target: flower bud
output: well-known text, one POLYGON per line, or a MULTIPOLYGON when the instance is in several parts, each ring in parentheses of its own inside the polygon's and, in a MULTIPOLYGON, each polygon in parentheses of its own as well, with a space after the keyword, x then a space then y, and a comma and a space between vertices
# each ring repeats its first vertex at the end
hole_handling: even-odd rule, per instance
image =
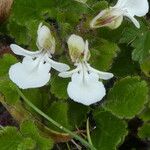
POLYGON ((68 42, 69 53, 71 58, 73 62, 78 62, 83 60, 87 60, 87 58, 89 58, 88 42, 85 43, 83 39, 82 38, 82 37, 72 34, 68 40, 67 44, 68 42))
POLYGON ((55 51, 55 40, 51 33, 50 29, 46 26, 43 25, 42 27, 42 22, 39 26, 37 33, 38 34, 37 41, 37 47, 38 45, 39 49, 50 50, 50 51, 52 55, 55 51))
POLYGON ((106 9, 102 11, 91 21, 90 26, 92 28, 98 28, 106 26, 112 29, 114 29, 118 28, 121 24, 123 20, 123 16, 121 10, 113 8, 110 8, 106 9))

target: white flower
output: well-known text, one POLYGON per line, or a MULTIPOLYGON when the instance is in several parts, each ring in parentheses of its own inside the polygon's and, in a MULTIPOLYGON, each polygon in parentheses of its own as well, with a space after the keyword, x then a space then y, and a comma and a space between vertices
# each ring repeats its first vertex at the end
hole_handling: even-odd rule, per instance
POLYGON ((59 76, 65 78, 71 77, 71 81, 68 85, 67 91, 70 98, 79 103, 81 103, 85 105, 89 105, 99 101, 104 97, 106 93, 105 88, 103 84, 99 79, 102 79, 107 80, 113 77, 113 75, 112 73, 102 72, 95 69, 91 67, 89 63, 86 61, 89 59, 89 55, 88 42, 84 42, 82 38, 78 36, 74 35, 72 35, 69 39, 68 41, 69 47, 72 45, 74 46, 75 50, 74 51, 78 49, 79 46, 82 47, 82 48, 79 59, 76 59, 76 64, 75 62, 76 69, 72 70, 73 71, 63 72, 59 73, 59 76), (77 44, 75 49, 75 42, 77 44), (79 41, 80 38, 80 43, 79 41))
POLYGON ((15 83, 21 88, 23 89, 32 88, 44 86, 50 79, 50 75, 51 75, 49 72, 51 68, 53 68, 59 72, 66 71, 69 69, 69 66, 65 64, 57 62, 51 59, 53 54, 55 50, 55 40, 50 31, 48 27, 44 26, 41 25, 43 24, 40 24, 38 30, 37 45, 39 49, 38 51, 34 52, 33 52, 26 50, 15 44, 11 44, 10 46, 13 52, 18 55, 23 56, 24 56, 22 63, 20 63, 20 62, 11 66, 9 70, 9 76, 11 80, 15 83))
POLYGON ((102 11, 92 20, 90 24, 91 28, 97 28, 107 26, 112 29, 114 29, 120 26, 123 20, 124 15, 125 16, 129 18, 134 24, 137 28, 140 28, 140 24, 139 23, 135 17, 136 16, 140 17, 144 16, 148 13, 149 9, 149 5, 147 0, 118 0, 117 4, 113 7, 111 7, 102 11))

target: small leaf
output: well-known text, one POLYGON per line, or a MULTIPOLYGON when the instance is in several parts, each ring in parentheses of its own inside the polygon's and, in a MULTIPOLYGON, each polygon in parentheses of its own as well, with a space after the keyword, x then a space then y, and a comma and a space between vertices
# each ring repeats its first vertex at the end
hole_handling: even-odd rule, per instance
POLYGON ((136 28, 132 26, 128 27, 125 28, 123 32, 122 37, 120 41, 122 43, 124 43, 131 44, 131 45, 134 49, 132 55, 133 60, 138 61, 140 64, 143 63, 144 60, 149 58, 150 56, 150 50, 149 52, 150 47, 149 42, 150 38, 149 23, 148 23, 144 20, 143 20, 139 23, 141 24, 141 28, 140 29, 136 29, 136 28))
MULTIPOLYGON (((47 114, 53 119, 59 123, 63 126, 69 129, 72 129, 72 125, 71 127, 68 116, 68 104, 64 102, 53 102, 49 108, 47 109, 47 113, 45 114, 47 114)), ((52 124, 48 122, 47 121, 47 125, 54 130, 61 132, 63 132, 62 130, 57 128, 57 127, 52 124)))
POLYGON ((13 38, 15 38, 15 40, 18 44, 23 45, 28 45, 30 41, 30 38, 27 31, 28 31, 26 27, 27 26, 17 24, 17 23, 13 21, 9 23, 7 27, 9 32, 9 35, 13 38))
POLYGON ((38 129, 35 124, 31 121, 27 121, 29 120, 25 121, 21 124, 20 130, 22 134, 26 137, 29 137, 33 139, 36 143, 36 145, 37 149, 44 150, 48 150, 52 149, 53 145, 53 143, 52 139, 43 137, 44 136, 40 135, 40 133, 38 129))
POLYGON ((138 136, 143 139, 150 139, 150 123, 145 123, 138 131, 138 136))
POLYGON ((146 107, 141 113, 140 115, 139 113, 139 118, 143 120, 145 122, 150 121, 150 108, 148 107, 146 107))
POLYGON ((17 102, 18 101, 20 97, 17 92, 16 88, 17 88, 15 84, 11 81, 10 80, 7 76, 5 77, 1 77, 0 80, 0 92, 4 95, 5 99, 9 104, 13 104, 17 102))
POLYGON ((26 138, 18 145, 17 150, 34 150, 36 146, 36 142, 30 138, 26 138))
POLYGON ((109 91, 106 102, 104 105, 105 109, 110 111, 117 116, 123 118, 131 118, 142 111, 144 107, 145 103, 147 103, 148 99, 148 88, 146 82, 141 80, 139 77, 126 77, 126 78, 119 80, 121 81, 116 82, 112 89, 109 91))
POLYGON ((3 150, 17 150, 19 144, 23 141, 23 137, 22 136, 17 130, 17 128, 13 127, 4 127, 6 128, 2 128, 2 130, 0 132, 0 149, 3 150))
POLYGON ((113 73, 115 77, 125 77, 131 75, 138 75, 140 69, 138 63, 133 61, 132 58, 132 53, 131 55, 132 51, 129 49, 131 48, 123 45, 121 45, 120 48, 121 49, 119 53, 117 58, 115 59, 111 69, 110 68, 110 72, 112 72, 113 73))
POLYGON ((104 40, 100 40, 102 41, 97 41, 99 42, 92 45, 95 47, 92 47, 91 52, 91 60, 90 58, 91 65, 97 69, 107 71, 105 70, 109 70, 113 62, 113 60, 117 55, 118 50, 119 50, 118 46, 114 43, 104 40))
POLYGON ((150 77, 150 57, 149 57, 143 61, 144 62, 140 64, 141 69, 146 76, 149 77, 150 77))
POLYGON ((98 150, 116 150, 118 145, 122 142, 127 133, 126 129, 127 125, 126 126, 125 122, 114 116, 109 112, 104 111, 100 110, 96 110, 94 114, 94 117, 96 121, 96 128, 91 135, 92 135, 92 141, 94 145, 97 149, 98 150))
POLYGON ((76 103, 72 101, 70 101, 69 104, 68 116, 71 124, 74 128, 78 127, 79 128, 82 123, 86 121, 87 115, 87 111, 88 113, 89 109, 88 107, 78 103, 76 103))
POLYGON ((3 55, 3 56, 0 60, 0 76, 4 76, 4 75, 8 74, 8 73, 10 66, 16 63, 17 63, 17 61, 16 57, 13 57, 15 56, 8 54, 7 54, 3 55))
POLYGON ((60 99, 67 99, 68 98, 67 89, 68 84, 70 79, 66 78, 67 79, 62 78, 55 74, 55 75, 52 76, 51 81, 51 88, 50 89, 52 94, 56 95, 54 96, 60 99))

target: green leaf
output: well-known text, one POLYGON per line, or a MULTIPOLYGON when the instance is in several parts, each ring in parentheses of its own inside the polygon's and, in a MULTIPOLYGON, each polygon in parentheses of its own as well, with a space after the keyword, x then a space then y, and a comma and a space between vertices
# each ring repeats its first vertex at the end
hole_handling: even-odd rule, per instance
POLYGON ((13 127, 4 127, 6 128, 2 128, 2 130, 0 132, 0 149, 3 150, 17 150, 19 144, 23 141, 23 137, 22 136, 17 130, 17 128, 13 127))
POLYGON ((82 124, 82 123, 86 121, 87 115, 87 111, 88 113, 89 109, 88 107, 78 103, 76 103, 70 100, 69 105, 68 115, 70 122, 73 127, 77 127, 79 128, 82 124))
POLYGON ((140 65, 142 72, 148 77, 150 77, 150 57, 149 57, 143 61, 140 65))
POLYGON ((62 78, 55 74, 55 75, 52 76, 51 81, 51 88, 50 89, 51 93, 55 95, 55 97, 59 98, 60 99, 67 99, 68 98, 67 89, 68 84, 70 79, 66 78, 67 79, 63 78, 62 78))
MULTIPOLYGON (((64 102, 53 102, 49 108, 48 107, 47 112, 46 114, 48 115, 57 122, 61 124, 63 126, 69 129, 72 129, 72 125, 71 127, 68 116, 68 104, 64 102)), ((47 121, 47 125, 54 130, 61 132, 63 131, 57 128, 57 127, 52 124, 48 122, 47 121)))
POLYGON ((96 110, 94 114, 94 117, 96 121, 96 128, 91 135, 92 139, 92 141, 94 145, 97 149, 98 150, 116 150, 118 145, 122 142, 127 133, 126 128, 127 126, 124 121, 121 120, 113 115, 109 112, 104 111, 100 110, 96 110))
POLYGON ((131 118, 142 111, 144 107, 144 104, 147 103, 148 99, 148 89, 147 84, 144 80, 143 82, 139 77, 127 77, 123 79, 122 78, 119 82, 118 80, 113 87, 108 93, 107 99, 105 104, 104 105, 105 109, 110 111, 117 116, 123 118, 131 118))
POLYGON ((143 139, 150 139, 150 123, 146 123, 140 128, 139 128, 138 132, 138 136, 143 139))
POLYGON ((17 102, 18 101, 20 97, 17 92, 16 88, 17 88, 15 84, 11 81, 10 80, 7 76, 5 77, 1 77, 0 80, 0 92, 4 95, 5 99, 9 104, 13 104, 17 102))
POLYGON ((16 63, 17 63, 17 61, 16 57, 15 57, 12 55, 8 54, 4 54, 2 58, 0 60, 0 76, 4 76, 4 75, 8 74, 10 66, 16 63))
POLYGON ((141 113, 140 115, 139 113, 139 118, 146 122, 149 121, 150 121, 150 108, 148 107, 146 107, 141 113))
POLYGON ((150 53, 149 51, 150 47, 149 43, 150 37, 149 24, 143 20, 139 23, 141 24, 141 28, 139 29, 137 29, 134 27, 133 26, 125 28, 122 35, 122 40, 121 38, 120 42, 129 44, 130 42, 131 44, 131 45, 134 49, 132 55, 133 60, 140 62, 138 63, 143 63, 144 60, 149 58, 150 57, 150 53))
POLYGON ((26 27, 27 26, 17 24, 15 21, 13 21, 9 23, 7 27, 9 32, 9 35, 13 38, 15 38, 15 40, 18 44, 23 45, 28 45, 30 41, 30 38, 27 31, 28 31, 26 27))
POLYGON ((111 70, 109 71, 113 73, 115 77, 125 77, 131 75, 138 75, 140 68, 137 62, 135 62, 132 60, 132 56, 131 52, 132 54, 131 48, 124 45, 121 45, 120 48, 121 49, 119 53, 117 58, 115 59, 111 69, 111 70))
MULTIPOLYGON (((43 92, 46 92, 44 90, 40 89, 25 89, 27 90, 23 90, 24 95, 28 98, 26 99, 28 99, 37 107, 41 110, 43 110, 43 106, 44 108, 43 104, 46 103, 45 106, 47 105, 47 100, 48 102, 47 96, 45 99, 43 96, 44 93, 45 95, 48 94, 43 92)), ((27 106, 26 106, 31 112, 33 109, 27 106)))
POLYGON ((105 70, 109 70, 113 62, 113 60, 117 55, 118 50, 119 50, 118 46, 114 43, 104 40, 101 39, 101 41, 97 39, 96 38, 97 42, 96 40, 92 45, 94 46, 91 48, 91 57, 90 59, 91 65, 97 69, 107 71, 105 70))
POLYGON ((36 142, 30 138, 26 138, 22 141, 23 142, 19 144, 17 148, 17 150, 34 150, 36 147, 36 142))
POLYGON ((133 60, 138 61, 141 63, 146 59, 148 59, 150 56, 150 51, 149 53, 150 45, 149 43, 150 39, 150 31, 145 30, 147 31, 143 32, 141 32, 139 36, 132 44, 133 48, 134 46, 134 52, 133 50, 132 56, 133 60))
POLYGON ((39 131, 35 124, 31 121, 27 121, 29 120, 25 121, 21 124, 20 129, 21 133, 26 137, 29 137, 33 139, 36 143, 36 148, 42 150, 48 150, 52 149, 53 145, 53 142, 51 138, 46 138, 39 134, 41 133, 39 131))
POLYGON ((41 1, 37 0, 31 0, 33 1, 27 0, 23 0, 25 1, 19 0, 15 0, 13 6, 11 17, 11 19, 15 20, 17 23, 21 24, 25 24, 25 23, 34 19, 40 18, 42 19, 43 15, 42 17, 42 12, 47 11, 45 10, 50 9, 51 5, 55 2, 52 1, 46 0, 41 1), (27 13, 22 13, 22 12, 26 12, 27 13))

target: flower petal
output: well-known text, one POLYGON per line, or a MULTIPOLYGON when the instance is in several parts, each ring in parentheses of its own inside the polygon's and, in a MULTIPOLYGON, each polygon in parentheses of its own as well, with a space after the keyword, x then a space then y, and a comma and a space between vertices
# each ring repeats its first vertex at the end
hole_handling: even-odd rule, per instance
POLYGON ((112 73, 104 72, 98 70, 93 68, 88 64, 87 63, 89 70, 90 71, 98 74, 99 78, 102 79, 106 80, 111 79, 114 75, 112 73))
POLYGON ((134 16, 135 15, 140 17, 146 15, 148 13, 149 9, 149 5, 147 0, 119 0, 116 6, 114 7, 119 7, 125 10, 127 10, 128 13, 132 16, 134 16))
POLYGON ((98 77, 97 74, 93 73, 90 74, 86 76, 86 82, 83 81, 82 74, 76 73, 72 75, 72 80, 69 84, 67 90, 69 97, 75 101, 79 103, 81 103, 85 105, 90 105, 99 101, 104 97, 106 93, 105 90, 103 83, 98 81, 98 77))
POLYGON ((64 72, 59 73, 58 76, 61 77, 65 78, 72 77, 72 74, 78 72, 79 70, 79 68, 77 68, 75 69, 70 71, 64 72))
POLYGON ((44 86, 49 80, 50 79, 50 75, 49 71, 51 66, 47 63, 43 63, 39 62, 39 59, 34 60, 30 57, 25 57, 22 63, 18 63, 14 65, 12 65, 9 71, 9 76, 11 80, 15 83, 21 88, 23 89, 32 88, 44 86))
POLYGON ((48 62, 50 63, 51 67, 60 72, 66 71, 70 69, 70 67, 66 64, 57 62, 47 57, 48 62))
POLYGON ((42 51, 38 51, 34 52, 26 50, 19 46, 15 44, 11 44, 10 47, 13 52, 18 55, 25 56, 36 56, 42 53, 40 52, 42 51))
POLYGON ((134 23, 134 25, 138 28, 140 28, 140 25, 136 18, 128 14, 125 15, 134 23))

